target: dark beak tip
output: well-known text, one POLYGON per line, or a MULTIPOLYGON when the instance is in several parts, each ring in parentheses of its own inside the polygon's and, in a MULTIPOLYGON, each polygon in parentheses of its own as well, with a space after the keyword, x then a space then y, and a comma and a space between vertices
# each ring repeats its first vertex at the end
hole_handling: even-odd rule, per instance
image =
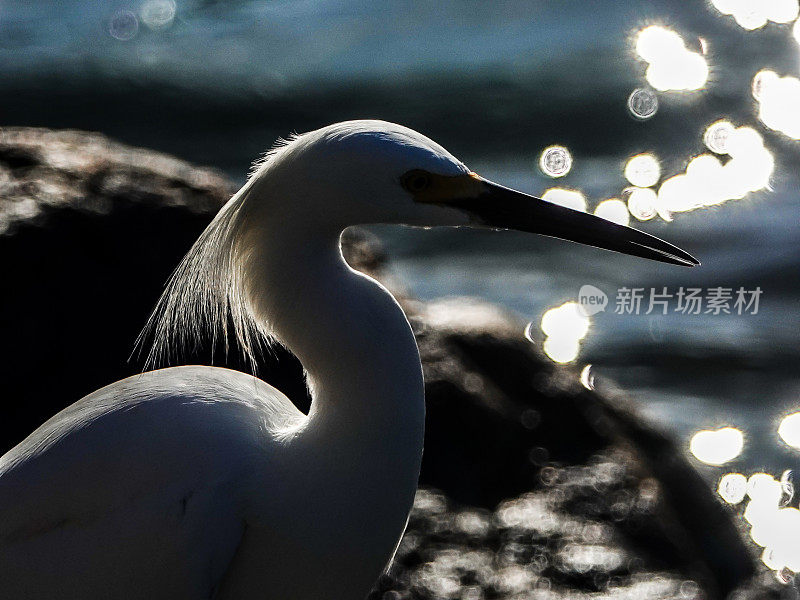
POLYGON ((670 252, 665 252, 660 248, 655 251, 662 253, 661 257, 651 255, 649 258, 663 262, 689 268, 702 265, 700 261, 688 253, 677 248, 682 254, 674 254, 670 252))

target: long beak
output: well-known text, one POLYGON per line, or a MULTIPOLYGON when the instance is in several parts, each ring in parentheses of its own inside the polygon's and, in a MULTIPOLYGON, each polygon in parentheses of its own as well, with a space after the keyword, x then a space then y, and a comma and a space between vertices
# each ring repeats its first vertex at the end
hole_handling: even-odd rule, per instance
POLYGON ((448 200, 442 203, 465 210, 480 224, 492 228, 511 229, 539 234, 571 241, 626 254, 688 267, 699 265, 699 261, 683 250, 656 237, 593 215, 560 206, 486 180, 473 174, 482 184, 481 191, 474 197, 448 200))

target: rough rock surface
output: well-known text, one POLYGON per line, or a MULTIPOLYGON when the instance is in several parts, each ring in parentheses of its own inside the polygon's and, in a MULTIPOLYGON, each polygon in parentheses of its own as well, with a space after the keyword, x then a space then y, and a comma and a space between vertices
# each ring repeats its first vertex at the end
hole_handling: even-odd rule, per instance
MULTIPOLYGON (((345 254, 353 265, 382 279, 399 294, 417 335, 425 371, 428 414, 421 489, 397 558, 371 596, 385 600, 400 598, 724 598, 738 587, 736 599, 778 597, 752 556, 727 511, 668 440, 641 423, 619 398, 607 398, 581 386, 574 371, 553 365, 521 336, 520 324, 496 307, 464 299, 423 304, 405 296, 383 271, 384 259, 371 237, 352 232, 345 239, 345 254)), ((55 412, 101 385, 138 371, 141 363, 127 361, 134 340, 172 269, 233 188, 220 174, 157 153, 121 146, 97 134, 18 128, 0 129, 0 240, 4 285, 0 300, 0 329, 5 335, 0 357, 4 385, 0 451, 8 449, 55 412)), ((299 363, 282 350, 258 366, 260 375, 287 393, 303 409, 308 404, 299 363)), ((206 363, 211 351, 205 347, 187 360, 206 363)), ((224 365, 242 367, 233 354, 224 365)))

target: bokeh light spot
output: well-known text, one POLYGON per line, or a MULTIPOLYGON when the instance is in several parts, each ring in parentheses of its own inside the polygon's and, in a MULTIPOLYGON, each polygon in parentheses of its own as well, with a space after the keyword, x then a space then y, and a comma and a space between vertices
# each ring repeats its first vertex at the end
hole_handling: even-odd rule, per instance
MULTIPOLYGON (((559 306, 546 311, 542 317, 540 327, 547 337, 544 342, 543 349, 546 355, 556 363, 566 363, 574 361, 577 357, 580 349, 580 341, 587 335, 590 325, 590 319, 581 309, 577 302, 567 302, 559 306)), ((530 339, 530 335, 525 335, 530 339)))
POLYGON ((627 205, 630 214, 638 220, 643 221, 649 220, 655 217, 657 213, 657 207, 658 197, 655 191, 649 188, 633 188, 629 190, 627 205))
POLYGON ((595 390, 594 383, 594 376, 592 372, 592 365, 587 363, 581 371, 579 379, 584 388, 591 390, 595 390))
MULTIPOLYGON (((747 480, 746 489, 747 495, 750 499, 744 511, 744 520, 751 525, 750 537, 758 545, 764 547, 761 559, 766 566, 775 571, 777 576, 785 582, 791 579, 791 574, 785 571, 796 572, 800 571, 800 546, 797 542, 800 537, 800 512, 795 508, 787 508, 793 497, 793 488, 788 479, 790 472, 786 471, 780 482, 767 473, 755 473, 747 480)), ((737 493, 740 482, 736 481, 737 493)))
POLYGON ((140 17, 143 23, 152 29, 163 29, 169 27, 172 23, 174 19, 176 11, 176 5, 174 0, 148 0, 142 6, 140 13, 140 17))
POLYGON ((585 197, 580 191, 561 188, 550 188, 543 193, 542 199, 552 203, 579 211, 586 212, 587 206, 585 197))
POLYGON ((667 28, 653 25, 645 28, 639 32, 636 42, 636 53, 649 64, 645 77, 649 84, 659 91, 691 91, 701 89, 707 81, 709 70, 705 58, 700 54, 688 50, 680 36, 675 32, 667 28))
POLYGON ((655 115, 658 110, 658 99, 655 93, 651 90, 643 88, 637 88, 632 92, 628 98, 628 108, 632 115, 639 119, 644 120, 648 119, 655 115))
POLYGON ((781 77, 769 70, 761 70, 753 79, 753 94, 759 106, 759 118, 767 127, 780 132, 794 139, 800 139, 800 95, 800 79, 791 76, 781 77))
POLYGON ((797 0, 771 0, 765 3, 768 8, 768 17, 770 21, 777 23, 788 23, 796 20, 800 11, 800 5, 797 0))
POLYGON ((548 337, 544 342, 543 348, 546 355, 555 362, 562 364, 572 362, 577 358, 580 348, 579 341, 568 337, 548 337))
POLYGON ((747 486, 748 480, 743 474, 737 473, 728 473, 720 479, 718 487, 718 492, 725 502, 732 504, 737 504, 743 501, 747 494, 747 486))
POLYGON ((544 313, 541 322, 541 329, 548 336, 561 336, 573 338, 580 340, 588 333, 589 325, 589 319, 580 308, 577 302, 567 302, 560 306, 549 310, 544 313))
POLYGON ((778 434, 785 443, 793 448, 800 449, 800 412, 797 412, 784 417, 781 422, 778 429, 778 434))
POLYGON ((761 69, 753 78, 751 87, 752 97, 758 101, 762 99, 765 88, 779 79, 779 76, 774 71, 767 69, 761 69))
POLYGON ((542 171, 547 175, 554 178, 562 177, 568 173, 572 166, 572 158, 569 152, 565 147, 555 145, 547 148, 541 153, 539 164, 542 171))
POLYGON ((621 225, 629 225, 629 212, 626 204, 619 199, 613 198, 605 200, 598 204, 594 211, 595 215, 621 225))
POLYGON ((137 16, 132 12, 128 10, 120 10, 115 13, 110 20, 108 30, 110 35, 116 39, 123 41, 127 41, 135 37, 138 32, 139 24, 137 16))
POLYGON ((626 179, 633 185, 639 187, 649 187, 655 185, 658 181, 660 177, 660 168, 658 160, 652 154, 644 153, 632 157, 627 161, 624 172, 626 179))
POLYGON ((712 4, 723 14, 733 16, 738 25, 747 30, 759 29, 771 21, 775 23, 789 23, 798 17, 798 0, 712 0, 712 4))
POLYGON ((523 331, 523 335, 528 341, 532 343, 536 343, 532 332, 533 330, 534 324, 531 320, 525 327, 523 331))
POLYGON ((703 141, 708 149, 717 154, 728 154, 728 141, 736 128, 728 120, 719 120, 708 126, 703 137, 703 141))
POLYGON ((741 454, 744 444, 744 438, 741 430, 731 427, 725 427, 715 431, 703 430, 695 433, 690 442, 690 451, 697 459, 704 463, 717 466, 727 463, 741 454))

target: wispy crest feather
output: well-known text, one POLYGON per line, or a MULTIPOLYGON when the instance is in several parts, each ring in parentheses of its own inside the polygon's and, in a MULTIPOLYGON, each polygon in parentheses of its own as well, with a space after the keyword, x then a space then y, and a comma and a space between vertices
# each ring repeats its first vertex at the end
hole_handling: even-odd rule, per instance
POLYGON ((290 145, 300 137, 295 131, 285 138, 278 138, 270 149, 265 152, 257 159, 252 163, 247 177, 251 179, 257 175, 260 171, 280 154, 284 151, 286 147, 290 145))
POLYGON ((233 339, 255 371, 258 350, 267 348, 272 339, 267 325, 255 318, 245 294, 243 266, 245 262, 240 254, 240 242, 246 226, 244 209, 256 176, 289 145, 299 136, 293 135, 286 139, 279 139, 274 146, 252 165, 247 182, 220 210, 173 272, 147 323, 137 339, 136 346, 140 355, 149 339, 153 339, 144 366, 148 369, 168 364, 183 357, 187 351, 196 351, 206 342, 210 342, 212 348, 222 340, 227 355, 232 328, 233 339))

